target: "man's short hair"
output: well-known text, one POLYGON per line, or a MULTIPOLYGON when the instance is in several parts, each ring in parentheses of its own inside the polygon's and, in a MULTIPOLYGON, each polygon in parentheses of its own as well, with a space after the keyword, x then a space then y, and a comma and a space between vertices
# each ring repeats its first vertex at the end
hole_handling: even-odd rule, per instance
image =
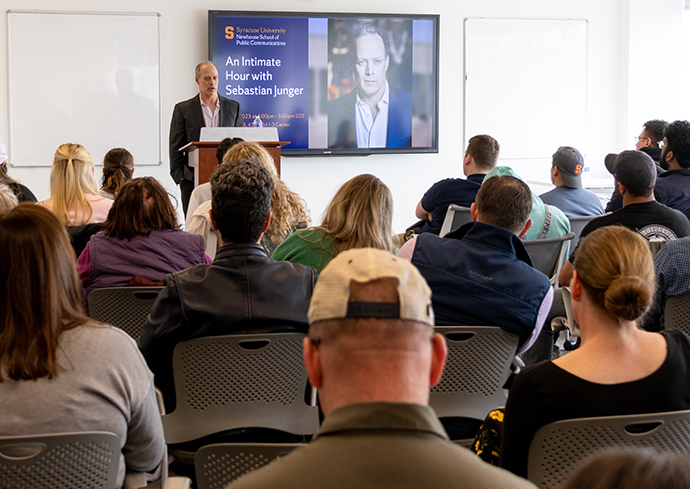
POLYGON ((486 179, 481 186, 477 194, 475 202, 482 222, 500 227, 517 234, 522 231, 530 215, 532 208, 532 194, 526 183, 519 179, 512 176, 506 175, 502 176, 496 176, 486 179))
POLYGON ((663 120, 651 120, 644 123, 644 131, 651 140, 653 146, 658 147, 660 142, 662 141, 665 135, 667 129, 669 125, 669 123, 663 120))
POLYGON ((354 70, 357 62, 357 47, 356 43, 358 38, 371 34, 378 35, 381 39, 383 43, 386 58, 389 58, 389 46, 387 38, 379 27, 371 24, 362 24, 356 28, 351 39, 349 51, 351 65, 354 70))
POLYGON ((216 151, 216 157, 219 164, 222 164, 224 156, 229 149, 237 144, 244 141, 242 138, 237 137, 233 138, 225 138, 220 142, 216 151))
POLYGON ((200 79, 201 75, 201 70, 204 65, 211 65, 215 66, 213 62, 209 60, 207 60, 200 62, 195 68, 195 77, 200 79))
POLYGON ((677 120, 669 125, 666 131, 665 135, 667 142, 668 151, 672 151, 674 156, 682 168, 690 168, 690 122, 682 120, 677 120))
POLYGON ((256 161, 240 159, 224 163, 216 168, 211 177, 212 203, 212 215, 224 242, 241 243, 255 243, 260 238, 264 225, 269 214, 274 185, 271 175, 262 163, 256 161))
POLYGON ((483 170, 490 170, 496 166, 500 150, 500 145, 494 138, 488 135, 477 135, 471 138, 470 138, 466 152, 473 157, 477 165, 477 167, 483 170))

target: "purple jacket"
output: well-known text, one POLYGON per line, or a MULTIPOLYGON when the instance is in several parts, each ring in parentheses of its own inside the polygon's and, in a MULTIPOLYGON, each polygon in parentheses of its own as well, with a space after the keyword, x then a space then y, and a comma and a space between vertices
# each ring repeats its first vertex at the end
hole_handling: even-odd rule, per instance
POLYGON ((183 270, 197 264, 206 263, 205 244, 204 237, 178 230, 155 230, 148 237, 137 236, 129 240, 124 240, 107 236, 103 231, 92 236, 87 246, 80 256, 77 264, 80 274, 85 281, 84 303, 90 291, 98 288, 124 286, 136 274, 153 281, 162 281, 166 274, 183 270))

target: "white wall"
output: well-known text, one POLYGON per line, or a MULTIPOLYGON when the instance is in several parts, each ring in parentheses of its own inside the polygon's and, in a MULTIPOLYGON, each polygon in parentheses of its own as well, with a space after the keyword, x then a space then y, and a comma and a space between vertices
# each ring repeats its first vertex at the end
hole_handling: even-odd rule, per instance
MULTIPOLYGON (((635 38, 643 27, 645 39, 654 39, 655 29, 661 33, 666 31, 664 23, 682 0, 582 0, 575 2, 544 0, 493 0, 480 2, 472 0, 427 0, 399 0, 393 4, 382 0, 351 0, 347 5, 347 12, 386 12, 439 13, 441 18, 440 61, 440 151, 434 155, 416 155, 327 158, 284 158, 282 165, 283 177, 290 187, 304 197, 312 210, 312 217, 318 222, 334 191, 346 180, 360 173, 368 172, 379 176, 392 190, 395 200, 394 231, 399 232, 414 221, 414 208, 425 190, 437 180, 450 176, 461 176, 460 158, 464 148, 456 146, 462 134, 462 22, 465 17, 511 18, 585 19, 589 21, 588 102, 587 160, 592 176, 606 176, 602 157, 624 141, 618 126, 623 124, 618 115, 621 104, 637 102, 631 96, 639 90, 632 83, 624 99, 618 99, 621 56, 637 46, 620 46, 619 28, 621 24, 631 32, 623 40, 635 38), (637 16, 625 16, 629 5, 634 13, 641 4, 664 4, 658 20, 652 26, 641 25, 637 16)), ((84 0, 3 0, 3 10, 28 8, 42 10, 160 12, 162 19, 163 116, 166 125, 175 103, 190 97, 196 92, 192 69, 198 61, 207 58, 207 9, 230 9, 292 11, 332 11, 334 3, 324 0, 236 0, 231 3, 211 0, 120 0, 108 3, 84 0)), ((10 174, 25 183, 42 199, 48 197, 49 168, 12 168, 10 174)), ((7 101, 7 24, 4 18, 0 23, 0 97, 7 101)), ((169 190, 176 191, 166 165, 160 167, 139 167, 137 175, 155 175, 169 190)), ((0 112, 0 139, 8 140, 8 114, 4 103, 0 112)), ((515 129, 524 133, 524 145, 540 135, 530 133, 529 114, 525 114, 525 124, 515 129)), ((640 124, 644 121, 646 107, 629 111, 631 116, 642 117, 640 124)), ((44 76, 49 87, 51 73, 41 73, 39 67, 35 76, 44 76)), ((65 59, 65 63, 74 63, 75 69, 79 70, 79 60, 65 59)), ((548 165, 543 180, 548 180, 548 165)), ((649 67, 656 69, 656 62, 649 67)))
POLYGON ((687 90, 687 81, 682 78, 682 59, 687 58, 690 52, 683 50, 682 39, 684 0, 656 0, 652 3, 648 0, 621 0, 620 25, 625 35, 619 38, 620 70, 619 108, 617 137, 615 150, 634 149, 634 137, 640 134, 643 122, 653 119, 664 119, 670 121, 688 118, 688 107, 685 103, 687 99, 680 95, 687 90))

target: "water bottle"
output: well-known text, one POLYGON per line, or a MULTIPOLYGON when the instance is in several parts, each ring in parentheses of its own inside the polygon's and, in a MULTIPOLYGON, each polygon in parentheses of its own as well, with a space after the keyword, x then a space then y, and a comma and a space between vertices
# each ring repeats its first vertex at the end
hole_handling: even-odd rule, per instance
POLYGON ((253 127, 263 127, 263 123, 259 116, 257 114, 253 121, 253 127))

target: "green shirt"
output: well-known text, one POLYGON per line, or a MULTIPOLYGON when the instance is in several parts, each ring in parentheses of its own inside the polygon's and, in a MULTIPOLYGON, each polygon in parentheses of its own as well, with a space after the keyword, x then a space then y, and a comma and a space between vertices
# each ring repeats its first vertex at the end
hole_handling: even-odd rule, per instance
POLYGON ((412 489, 426 488, 477 489, 536 489, 533 484, 504 470, 486 463, 464 448, 450 441, 433 410, 427 406, 406 403, 370 402, 347 405, 334 410, 326 417, 318 434, 308 445, 296 449, 265 467, 245 475, 228 487, 235 489, 258 489, 279 487, 283 489, 377 489, 381 488, 412 489))
POLYGON ((275 250, 271 256, 272 259, 280 261, 290 261, 313 267, 320 273, 330 259, 336 256, 338 252, 334 244, 333 237, 322 230, 316 229, 305 229, 296 231, 285 239, 275 250))

